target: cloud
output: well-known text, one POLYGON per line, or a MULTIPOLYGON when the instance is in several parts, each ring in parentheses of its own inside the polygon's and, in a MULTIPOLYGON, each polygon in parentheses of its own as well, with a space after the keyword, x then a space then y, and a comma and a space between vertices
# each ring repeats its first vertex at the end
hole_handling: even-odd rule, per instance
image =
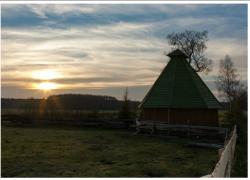
MULTIPOLYGON (((68 16, 84 14, 104 14, 111 15, 109 14, 116 15, 144 15, 150 13, 158 13, 156 12, 171 14, 176 14, 182 12, 187 12, 191 11, 196 10, 200 7, 196 5, 161 5, 150 5, 142 4, 138 5, 132 4, 115 5, 109 4, 104 5, 92 4, 86 5, 88 4, 51 4, 45 5, 47 4, 38 5, 32 4, 30 5, 26 5, 25 9, 28 9, 37 15, 38 17, 43 18, 48 18, 49 15, 61 15, 65 16, 68 15, 68 16), (123 10, 126 9, 125 11, 123 10)), ((8 8, 10 9, 14 7, 16 8, 18 6, 9 6, 8 8)))
POLYGON ((89 7, 78 5, 73 5, 69 4, 65 5, 54 4, 50 5, 42 4, 44 5, 28 5, 28 6, 31 10, 33 12, 39 16, 39 17, 43 18, 47 18, 48 14, 64 15, 68 14, 75 15, 85 13, 91 13, 95 12, 95 9, 93 7, 87 6, 89 7))

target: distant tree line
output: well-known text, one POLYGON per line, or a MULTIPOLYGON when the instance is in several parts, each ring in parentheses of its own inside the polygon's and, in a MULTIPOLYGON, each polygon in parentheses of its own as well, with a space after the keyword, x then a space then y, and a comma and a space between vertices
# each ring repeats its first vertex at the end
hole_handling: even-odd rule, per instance
MULTIPOLYGON (((31 98, 27 99, 14 99, 2 98, 1 101, 1 105, 2 109, 15 109, 36 110, 40 109, 49 110, 103 110, 120 110, 122 106, 123 102, 123 101, 118 100, 114 97, 108 96, 95 95, 91 95, 85 94, 87 95, 79 94, 63 94, 61 95, 54 95, 50 96, 46 99, 35 99, 31 98)), ((134 109, 138 106, 139 102, 137 101, 130 101, 130 106, 133 110, 134 109)))

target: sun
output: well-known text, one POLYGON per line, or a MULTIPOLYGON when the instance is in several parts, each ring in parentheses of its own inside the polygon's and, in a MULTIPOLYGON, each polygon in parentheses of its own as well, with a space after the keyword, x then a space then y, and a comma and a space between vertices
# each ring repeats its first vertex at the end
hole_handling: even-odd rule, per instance
POLYGON ((59 88, 58 87, 58 84, 51 82, 40 82, 42 83, 35 84, 34 87, 35 89, 39 89, 45 91, 49 91, 55 89, 59 88))
POLYGON ((61 75, 58 71, 51 69, 45 69, 41 70, 37 70, 32 72, 31 75, 32 79, 40 80, 43 82, 38 83, 34 83, 32 86, 33 89, 38 89, 44 91, 49 91, 60 88, 59 87, 59 84, 58 84, 54 82, 49 82, 49 81, 57 79, 61 77, 61 75))

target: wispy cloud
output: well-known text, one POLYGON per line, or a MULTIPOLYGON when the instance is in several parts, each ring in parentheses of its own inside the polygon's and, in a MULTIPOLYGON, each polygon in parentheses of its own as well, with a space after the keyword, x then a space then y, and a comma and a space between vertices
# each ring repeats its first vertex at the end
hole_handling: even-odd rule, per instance
POLYGON ((39 16, 39 17, 44 18, 48 18, 47 16, 48 14, 65 15, 69 13, 72 15, 84 13, 91 13, 95 12, 95 9, 93 7, 89 7, 76 5, 69 5, 71 4, 65 5, 57 5, 55 4, 49 5, 43 4, 45 5, 27 5, 30 9, 33 12, 39 16))

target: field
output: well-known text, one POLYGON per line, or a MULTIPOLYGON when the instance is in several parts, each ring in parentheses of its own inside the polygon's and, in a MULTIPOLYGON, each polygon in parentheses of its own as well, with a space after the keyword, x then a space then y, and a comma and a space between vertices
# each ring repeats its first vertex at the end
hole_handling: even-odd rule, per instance
POLYGON ((38 126, 2 126, 2 177, 199 177, 207 174, 211 172, 218 159, 217 151, 213 149, 201 148, 196 148, 187 146, 187 140, 183 139, 171 139, 133 135, 133 131, 95 128, 68 127, 38 126))

